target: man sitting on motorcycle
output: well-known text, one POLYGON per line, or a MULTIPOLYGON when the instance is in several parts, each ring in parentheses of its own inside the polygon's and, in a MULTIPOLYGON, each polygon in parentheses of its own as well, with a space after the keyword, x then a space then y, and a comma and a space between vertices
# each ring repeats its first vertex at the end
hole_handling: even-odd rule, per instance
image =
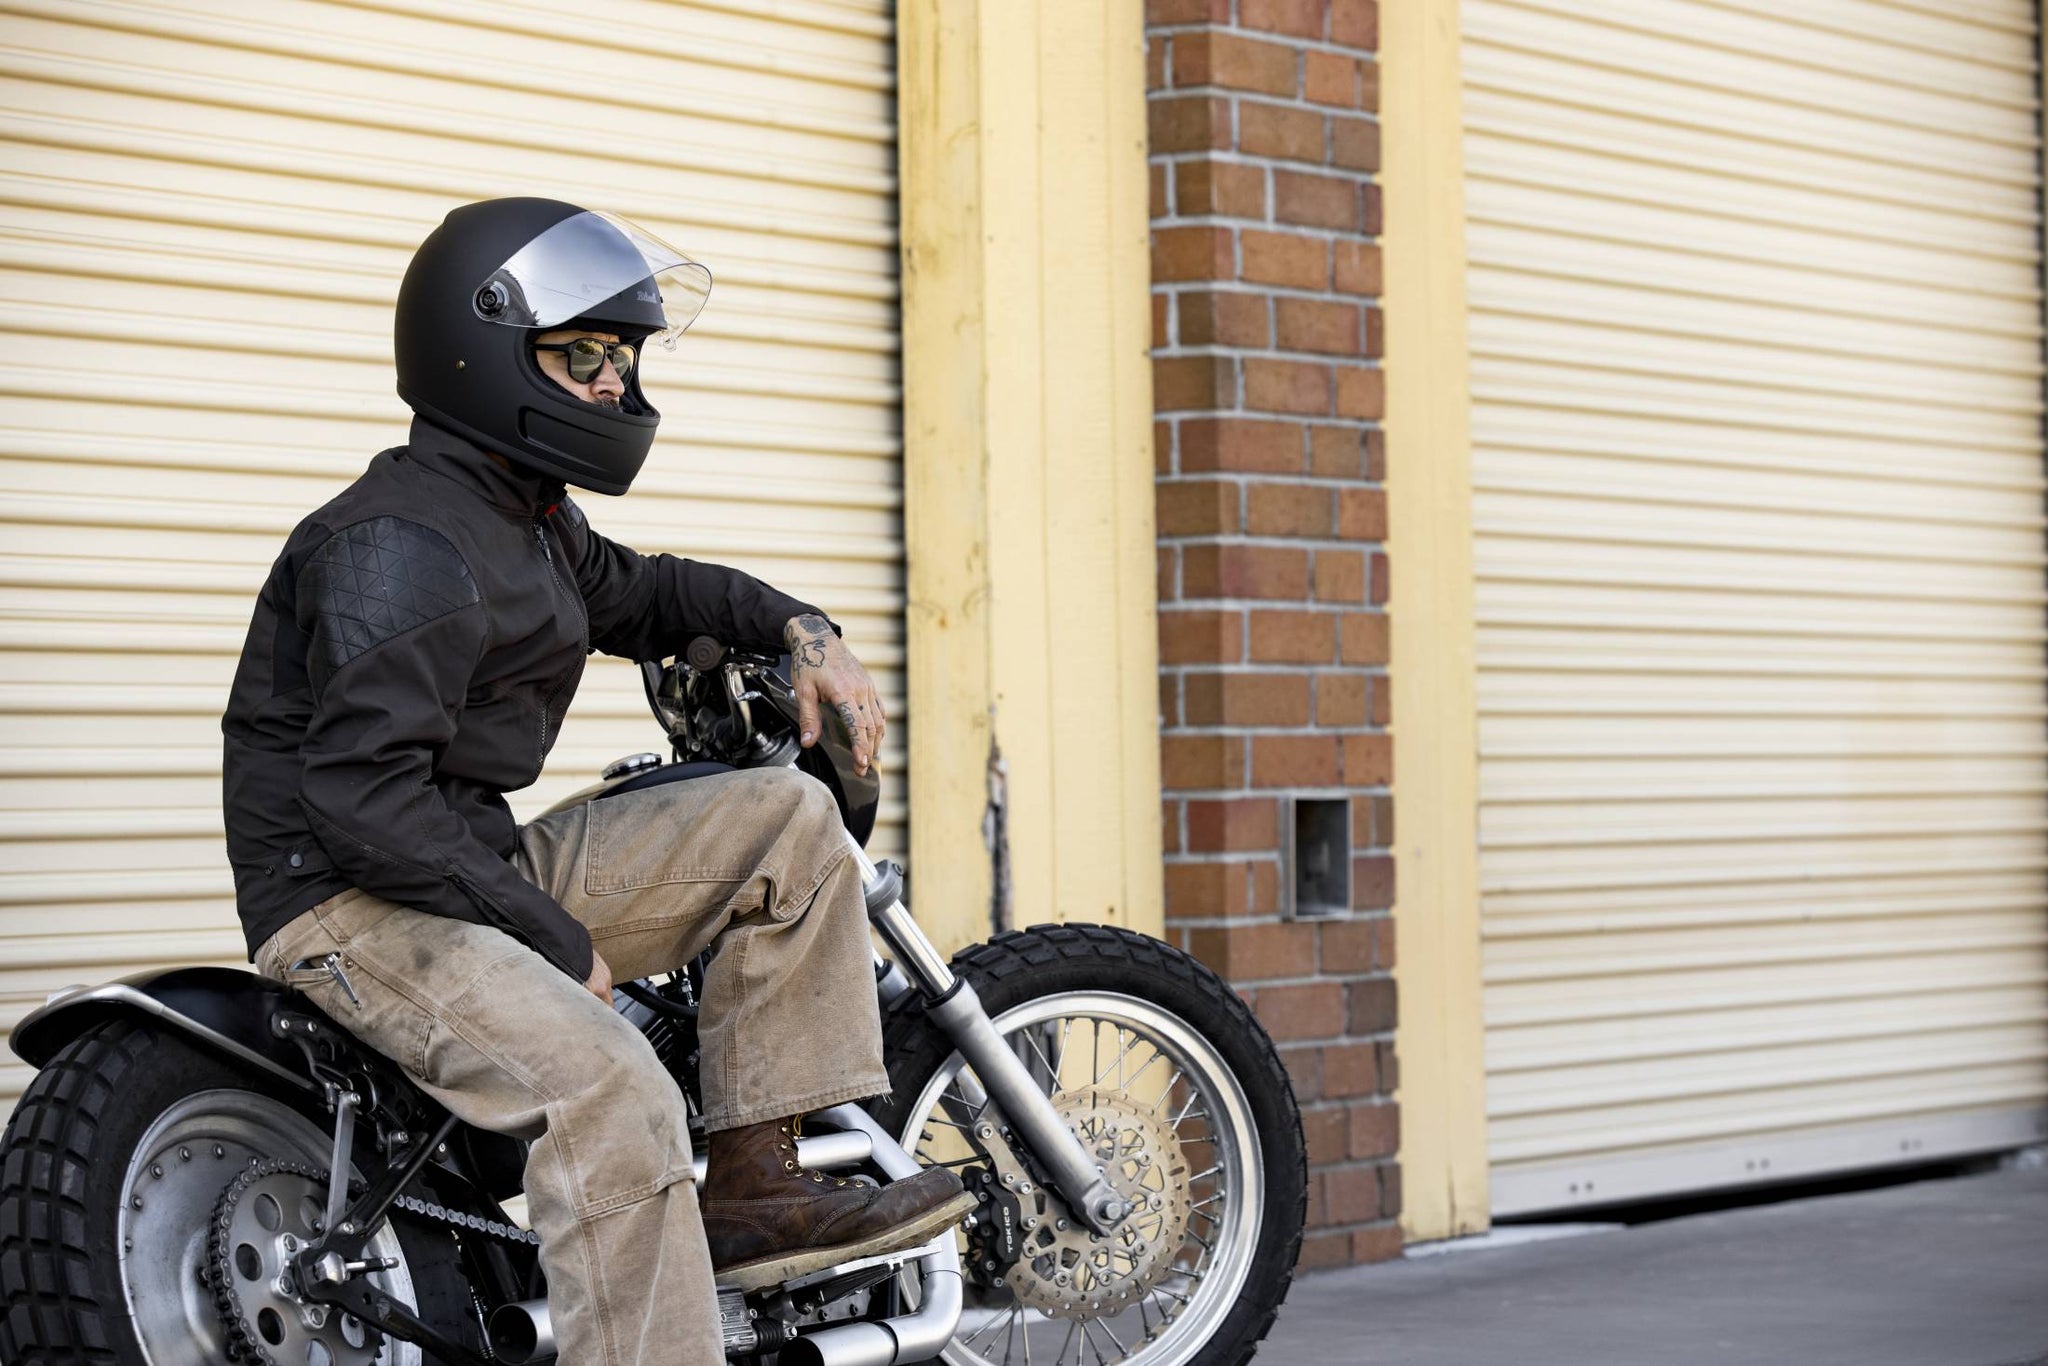
POLYGON ((675 655, 695 634, 790 655, 806 746, 817 739, 821 701, 842 718, 865 767, 886 725, 874 684, 820 611, 736 570, 621 547, 592 529, 563 486, 624 494, 646 457, 660 417, 640 390, 640 348, 673 340, 703 304, 709 272, 630 224, 552 200, 507 198, 458 208, 422 243, 405 276, 395 314, 398 391, 415 413, 409 444, 380 454, 348 489, 298 524, 261 590, 225 717, 225 814, 240 913, 258 969, 296 985, 465 1121, 529 1141, 525 1183, 563 1361, 582 1366, 710 1365, 722 1359, 712 1279, 749 1288, 926 1241, 973 1207, 956 1178, 941 1169, 878 1188, 804 1170, 794 1156, 800 1114, 887 1091, 860 875, 827 790, 793 768, 735 771, 583 804, 518 828, 503 796, 537 778, 592 648, 635 660, 675 655), (645 1038, 612 1009, 611 983, 679 968, 710 948, 699 1023, 708 1177, 695 1191, 684 1099, 645 1038))

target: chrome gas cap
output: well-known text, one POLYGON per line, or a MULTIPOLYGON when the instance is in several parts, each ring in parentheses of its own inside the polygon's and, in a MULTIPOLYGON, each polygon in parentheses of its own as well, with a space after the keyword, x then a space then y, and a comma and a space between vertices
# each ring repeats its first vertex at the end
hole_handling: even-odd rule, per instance
POLYGON ((601 779, 607 782, 647 771, 661 766, 664 762, 663 756, 653 752, 642 752, 617 759, 601 770, 601 779))

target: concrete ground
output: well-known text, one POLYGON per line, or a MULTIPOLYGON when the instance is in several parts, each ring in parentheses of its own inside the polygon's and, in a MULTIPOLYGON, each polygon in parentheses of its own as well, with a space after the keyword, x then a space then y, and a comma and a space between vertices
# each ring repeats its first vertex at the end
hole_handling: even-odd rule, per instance
POLYGON ((1793 1201, 1502 1247, 1455 1250, 1374 1266, 1299 1278, 1258 1360, 1290 1366, 1696 1366, 2048 1366, 2048 1171, 2039 1168, 1916 1183, 1882 1190, 1793 1201))

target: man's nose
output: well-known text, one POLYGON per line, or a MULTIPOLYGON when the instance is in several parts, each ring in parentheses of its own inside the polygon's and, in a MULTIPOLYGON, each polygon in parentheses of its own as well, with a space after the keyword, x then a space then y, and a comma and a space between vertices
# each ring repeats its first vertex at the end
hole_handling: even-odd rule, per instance
POLYGON ((623 396, 623 382, 611 359, 607 357, 599 373, 590 383, 594 395, 604 395, 617 399, 623 396))

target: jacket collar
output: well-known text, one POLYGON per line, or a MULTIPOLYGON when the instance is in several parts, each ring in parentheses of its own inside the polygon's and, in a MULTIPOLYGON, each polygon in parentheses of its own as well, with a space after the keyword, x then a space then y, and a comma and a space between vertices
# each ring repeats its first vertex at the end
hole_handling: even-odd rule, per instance
POLYGON ((562 481, 498 460, 477 445, 416 415, 411 424, 408 455, 425 469, 452 480, 504 512, 531 518, 552 510, 564 497, 565 487, 562 481))

